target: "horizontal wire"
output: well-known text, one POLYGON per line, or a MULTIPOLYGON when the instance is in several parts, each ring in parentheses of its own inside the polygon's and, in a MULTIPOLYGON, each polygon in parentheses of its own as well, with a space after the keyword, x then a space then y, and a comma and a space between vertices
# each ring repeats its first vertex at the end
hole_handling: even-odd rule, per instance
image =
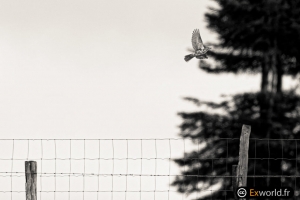
MULTIPOLYGON (((240 158, 200 158, 194 157, 192 158, 183 158, 185 159, 179 158, 31 158, 31 160, 141 160, 139 159, 148 160, 166 160, 179 159, 187 161, 190 160, 220 160, 222 159, 234 161, 232 160, 237 160, 240 158)), ((277 157, 279 158, 247 158, 250 160, 294 160, 292 161, 299 160, 300 162, 300 157, 298 158, 281 158, 277 157)), ((27 158, 0 158, 0 162, 2 160, 27 160, 27 158)))
MULTIPOLYGON (((27 140, 33 141, 37 140, 38 141, 42 140, 45 141, 54 141, 52 140, 59 141, 65 141, 65 140, 69 141, 71 140, 75 141, 77 140, 82 141, 84 140, 89 141, 96 140, 94 141, 103 140, 139 140, 137 141, 144 140, 198 140, 195 138, 142 138, 136 139, 138 138, 130 139, 121 138, 119 139, 0 139, 0 141, 29 141, 27 140)), ((249 138, 249 140, 262 140, 271 141, 269 140, 278 141, 299 141, 300 139, 281 139, 263 138, 249 138)), ((213 139, 208 139, 209 141, 216 140, 240 140, 240 138, 211 138, 213 139)))
MULTIPOLYGON (((31 160, 67 160, 142 160, 140 159, 147 160, 167 160, 178 159, 176 158, 171 158, 167 157, 165 158, 31 158, 31 160)), ((214 159, 218 160, 221 159, 234 160, 238 160, 238 158, 198 158, 194 157, 196 158, 185 158, 185 160, 209 160, 214 159)), ((0 158, 0 160, 27 160, 27 158, 13 158, 15 159, 9 158, 0 158)))
MULTIPOLYGON (((47 193, 71 193, 69 192, 76 193, 88 193, 109 192, 109 193, 112 192, 138 192, 136 193, 145 192, 174 192, 178 193, 178 191, 174 190, 135 190, 131 191, 127 190, 117 190, 109 191, 111 190, 97 191, 88 191, 84 190, 86 191, 36 191, 40 193, 42 192, 47 193)), ((232 192, 232 190, 211 190, 205 189, 207 190, 200 190, 204 192, 206 191, 217 192, 232 192)), ((24 193, 27 191, 0 191, 2 193, 9 193, 13 192, 18 193, 24 193)))
MULTIPOLYGON (((203 175, 193 174, 189 175, 177 174, 150 174, 104 174, 84 173, 27 173, 30 174, 35 174, 39 175, 39 177, 42 175, 47 175, 49 176, 41 176, 44 177, 52 177, 49 175, 54 175, 57 176, 61 175, 67 177, 72 175, 75 176, 105 176, 103 177, 114 176, 118 177, 125 176, 130 176, 135 177, 146 176, 165 177, 176 176, 189 177, 193 177, 212 178, 232 178, 237 176, 229 175, 203 175)), ((246 177, 251 178, 264 178, 268 177, 275 178, 299 178, 300 176, 300 175, 249 175, 246 177)), ((25 176, 25 172, 0 172, 0 174, 7 174, 5 175, 0 175, 1 176, 14 176, 18 177, 25 176), (18 174, 16 175, 11 175, 13 174, 18 174)))
MULTIPOLYGON (((1 142, 1 140, 6 141, 4 140, 13 141, 11 140, 18 141, 29 141, 27 140, 33 141, 37 140, 38 141, 42 140, 45 141, 54 141, 52 140, 61 141, 59 140, 63 141, 68 140, 66 141, 75 140, 75 141, 78 140, 80 141, 87 140, 85 141, 90 140, 88 141, 95 140, 95 141, 102 140, 109 140, 107 141, 116 140, 139 140, 137 141, 144 140, 196 140, 192 138, 147 138, 141 139, 143 138, 137 139, 138 138, 130 139, 126 139, 122 138, 124 139, 0 139, 1 142)), ((240 140, 240 138, 214 138, 212 139, 208 139, 211 140, 240 140)))

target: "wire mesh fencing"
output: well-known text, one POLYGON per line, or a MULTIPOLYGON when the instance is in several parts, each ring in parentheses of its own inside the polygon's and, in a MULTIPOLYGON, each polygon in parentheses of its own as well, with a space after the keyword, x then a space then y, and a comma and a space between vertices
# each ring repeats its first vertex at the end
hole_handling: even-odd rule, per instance
MULTIPOLYGON (((184 157, 185 153, 193 149, 192 141, 187 139, 181 139, 169 138, 167 139, 47 139, 12 139, 0 140, 0 144, 5 151, 0 152, 0 199, 25 199, 25 161, 36 161, 37 165, 37 199, 114 199, 127 199, 131 200, 140 199, 192 199, 195 195, 180 194, 171 184, 176 176, 198 176, 198 174, 181 175, 182 170, 173 161, 173 159, 184 157)), ((210 192, 215 191, 212 189, 206 192, 210 192)))
MULTIPOLYGON (((240 138, 218 138, 201 141, 179 138, 168 138, 166 139, 36 139, 12 139, 0 140, 0 144, 3 149, 0 153, 0 199, 26 199, 25 182, 25 161, 32 160, 37 162, 37 199, 44 200, 50 199, 59 200, 99 199, 152 200, 171 200, 202 199, 216 193, 222 193, 222 199, 232 199, 233 187, 227 188, 222 187, 222 182, 232 184, 232 180, 237 177, 232 175, 232 164, 237 164, 239 160, 238 153, 240 138), (191 188, 183 188, 187 192, 180 193, 170 184, 177 178, 191 178, 197 182, 203 178, 210 180, 211 186, 201 191, 202 185, 196 184, 199 190, 188 195, 191 188), (216 155, 208 155, 196 154, 207 145, 213 145, 217 143, 223 144, 223 158, 216 155), (175 164, 173 160, 181 157, 186 162, 191 162, 191 165, 180 168, 175 164), (211 172, 205 173, 198 170, 201 163, 210 163, 211 172), (220 175, 215 173, 221 165, 225 172, 220 175), (196 151, 195 156, 186 156, 188 152, 196 151), (214 180, 220 180, 216 185, 214 180)), ((249 138, 249 153, 248 186, 256 187, 263 183, 267 186, 276 184, 280 187, 285 186, 293 187, 295 192, 295 199, 299 198, 299 174, 298 169, 299 161, 298 154, 299 140, 285 139, 261 139, 249 138)))
POLYGON ((300 139, 273 139, 265 138, 261 139, 255 138, 250 138, 249 143, 249 165, 251 168, 248 172, 248 185, 255 187, 257 186, 282 187, 290 187, 294 189, 294 199, 299 199, 300 193, 299 194, 300 182, 299 169, 300 159, 298 153, 300 139))

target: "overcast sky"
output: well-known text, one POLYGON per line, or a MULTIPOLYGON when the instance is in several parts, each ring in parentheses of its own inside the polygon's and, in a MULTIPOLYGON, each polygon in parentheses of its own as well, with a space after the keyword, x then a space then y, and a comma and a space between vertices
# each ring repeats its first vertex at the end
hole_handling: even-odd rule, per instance
POLYGON ((187 63, 182 58, 189 53, 186 48, 191 48, 191 36, 193 29, 199 28, 204 42, 216 42, 216 35, 207 29, 204 17, 208 5, 215 5, 210 0, 191 0, 187 1, 177 0, 154 0, 150 1, 138 0, 123 1, 109 0, 82 0, 30 0, 24 1, 16 0, 0 1, 0 125, 1 138, 172 138, 178 136, 180 119, 176 114, 181 111, 193 111, 198 108, 188 102, 183 101, 181 97, 190 96, 208 100, 217 100, 221 94, 232 94, 238 92, 258 90, 260 82, 259 77, 227 75, 210 75, 198 70, 196 58, 187 63))
POLYGON ((0 126, 1 138, 154 138, 177 137, 179 131, 177 127, 181 121, 176 113, 182 111, 191 111, 196 109, 193 105, 182 100, 182 97, 190 96, 208 100, 216 100, 220 94, 256 90, 259 86, 259 79, 254 77, 222 76, 208 75, 197 68, 198 61, 194 59, 187 64, 182 57, 188 53, 187 48, 191 48, 191 36, 193 29, 199 28, 204 42, 216 41, 216 35, 208 30, 204 21, 204 15, 209 4, 214 5, 208 0, 192 0, 186 1, 176 0, 152 1, 136 0, 124 1, 108 0, 90 1, 46 0, 8 1, 0 0, 0 12, 0 126))

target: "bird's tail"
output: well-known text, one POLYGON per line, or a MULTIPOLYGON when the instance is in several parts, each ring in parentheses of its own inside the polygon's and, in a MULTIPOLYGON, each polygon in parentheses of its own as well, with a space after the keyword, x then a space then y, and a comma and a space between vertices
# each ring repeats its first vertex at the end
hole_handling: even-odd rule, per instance
POLYGON ((188 54, 190 55, 186 55, 184 58, 185 61, 187 62, 193 58, 194 56, 195 58, 194 54, 188 54))

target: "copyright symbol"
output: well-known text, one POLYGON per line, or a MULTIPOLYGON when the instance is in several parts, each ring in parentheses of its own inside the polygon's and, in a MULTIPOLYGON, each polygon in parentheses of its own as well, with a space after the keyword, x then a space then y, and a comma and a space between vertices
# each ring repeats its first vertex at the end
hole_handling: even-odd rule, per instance
POLYGON ((242 188, 239 188, 237 191, 237 196, 241 198, 245 197, 247 194, 247 193, 246 189, 242 188))

